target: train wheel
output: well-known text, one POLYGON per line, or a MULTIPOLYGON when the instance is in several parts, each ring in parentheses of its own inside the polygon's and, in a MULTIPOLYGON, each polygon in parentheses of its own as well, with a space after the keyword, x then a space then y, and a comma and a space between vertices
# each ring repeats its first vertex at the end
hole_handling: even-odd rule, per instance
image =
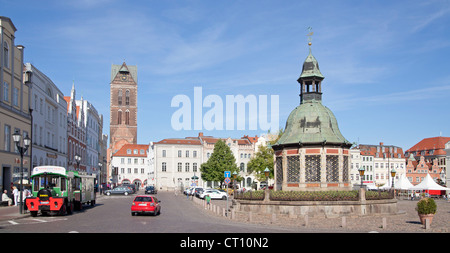
POLYGON ((66 203, 64 203, 61 207, 59 213, 59 215, 66 215, 67 210, 66 203))
POLYGON ((72 214, 74 209, 74 205, 73 202, 69 202, 67 207, 66 210, 66 211, 68 215, 72 214))
POLYGON ((30 213, 32 217, 36 217, 37 215, 37 211, 30 211, 30 213))

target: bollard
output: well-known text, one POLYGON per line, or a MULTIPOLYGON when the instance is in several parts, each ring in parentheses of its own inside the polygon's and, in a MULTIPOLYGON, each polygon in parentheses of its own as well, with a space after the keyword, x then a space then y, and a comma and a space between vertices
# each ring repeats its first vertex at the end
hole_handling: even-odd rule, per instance
POLYGON ((277 214, 273 213, 271 219, 271 223, 276 223, 276 215, 277 214))
POLYGON ((384 216, 382 220, 382 228, 385 229, 387 228, 387 220, 384 216))
POLYGON ((430 227, 431 223, 429 218, 425 218, 425 225, 424 223, 425 227, 426 230, 430 229, 430 227))
POLYGON ((304 220, 305 218, 305 227, 308 227, 309 225, 309 219, 308 215, 305 215, 304 220))
POLYGON ((248 215, 248 221, 251 222, 253 221, 252 212, 249 212, 248 215))
POLYGON ((344 215, 342 218, 342 228, 346 228, 346 218, 344 215))

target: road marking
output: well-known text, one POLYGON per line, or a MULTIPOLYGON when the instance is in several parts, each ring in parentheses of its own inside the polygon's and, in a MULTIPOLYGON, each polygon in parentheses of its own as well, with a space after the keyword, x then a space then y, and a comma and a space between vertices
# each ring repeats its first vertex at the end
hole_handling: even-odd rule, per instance
POLYGON ((37 221, 44 223, 47 222, 46 220, 36 219, 31 219, 37 221))
POLYGON ((13 225, 16 225, 20 223, 14 222, 16 221, 9 220, 8 222, 13 225))

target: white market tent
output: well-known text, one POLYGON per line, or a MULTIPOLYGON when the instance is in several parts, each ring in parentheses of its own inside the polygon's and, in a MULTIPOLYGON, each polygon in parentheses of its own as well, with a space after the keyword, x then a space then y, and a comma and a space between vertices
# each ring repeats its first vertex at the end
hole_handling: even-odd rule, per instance
MULTIPOLYGON (((400 178, 397 182, 394 182, 394 187, 395 189, 404 190, 410 190, 413 186, 408 179, 407 179, 405 174, 402 174, 400 178)), ((391 181, 393 180, 388 180, 388 182, 384 185, 379 188, 381 189, 390 189, 391 187, 391 181)))
POLYGON ((427 175, 423 181, 419 184, 408 189, 411 190, 445 190, 450 191, 450 188, 443 187, 439 185, 433 180, 429 174, 427 174, 427 175))

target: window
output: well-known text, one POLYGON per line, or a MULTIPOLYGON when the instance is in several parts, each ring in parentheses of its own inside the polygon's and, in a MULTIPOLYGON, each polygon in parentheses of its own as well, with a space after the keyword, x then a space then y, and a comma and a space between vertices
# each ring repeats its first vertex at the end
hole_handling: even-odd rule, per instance
POLYGON ((165 172, 166 172, 167 167, 166 166, 166 162, 163 162, 162 165, 162 171, 165 172))
POLYGON ((133 154, 138 154, 138 149, 134 149, 133 152, 133 154))
POLYGON ((180 163, 182 162, 178 163, 178 172, 182 172, 182 163, 180 163))
POLYGON ((9 84, 6 82, 4 82, 3 89, 3 93, 4 95, 3 100, 5 101, 9 101, 9 84))
POLYGON ((13 87, 12 92, 13 90, 13 95, 12 100, 13 106, 19 106, 19 89, 15 87, 13 87))
POLYGON ((131 154, 131 149, 127 149, 127 154, 131 154))
POLYGON ((166 150, 162 150, 162 157, 166 157, 166 150))
POLYGON ((178 150, 178 157, 182 157, 182 151, 180 150, 178 150))
POLYGON ((129 123, 130 119, 130 114, 129 110, 126 110, 125 115, 125 124, 127 125, 131 124, 129 123))
POLYGON ((190 166, 189 163, 185 163, 185 172, 189 172, 190 167, 189 169, 190 166))
POLYGON ((193 172, 197 172, 197 163, 193 163, 193 172))
POLYGON ((129 105, 129 99, 130 91, 128 90, 126 90, 126 100, 125 104, 128 105, 129 105))
POLYGON ((118 93, 118 105, 122 105, 122 90, 119 90, 118 93))
POLYGON ((4 150, 6 151, 10 151, 11 135, 11 127, 7 125, 5 125, 4 128, 4 150))
POLYGON ((119 126, 122 122, 122 111, 120 110, 118 111, 117 124, 119 124, 119 126))
POLYGON ((124 164, 125 162, 125 158, 121 158, 121 164, 124 164))
POLYGON ((197 151, 193 151, 193 156, 194 158, 197 157, 197 151))
POLYGON ((186 150, 185 153, 186 157, 189 157, 189 150, 186 150))
POLYGON ((5 40, 4 42, 4 49, 3 53, 4 53, 3 57, 4 61, 4 66, 7 68, 9 68, 9 46, 7 42, 5 40))

